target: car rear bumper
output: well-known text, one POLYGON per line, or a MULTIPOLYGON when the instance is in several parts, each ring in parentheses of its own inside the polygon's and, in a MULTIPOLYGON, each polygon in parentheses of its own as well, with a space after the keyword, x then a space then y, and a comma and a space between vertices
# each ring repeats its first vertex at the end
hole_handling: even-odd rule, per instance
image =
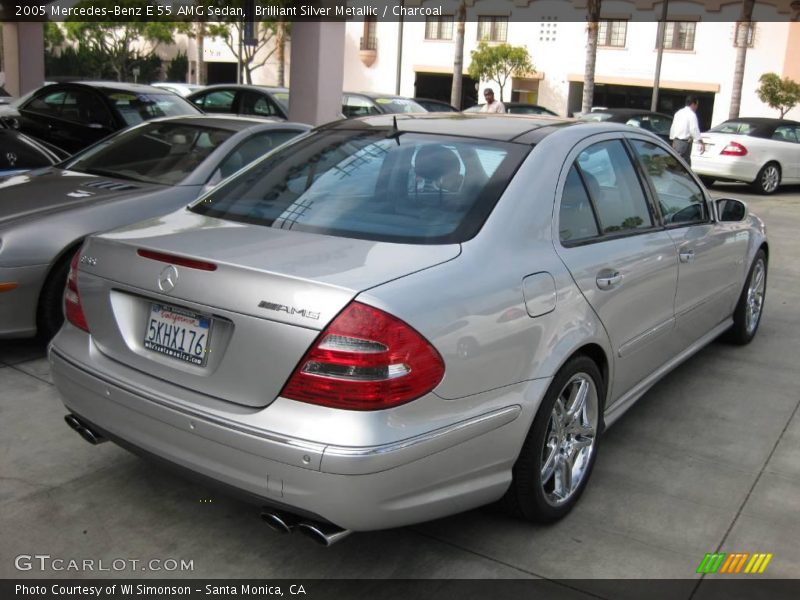
MULTIPOLYGON (((408 439, 367 447, 347 447, 314 440, 297 439, 277 431, 253 431, 237 413, 245 414, 242 408, 233 405, 226 420, 168 405, 104 371, 99 373, 92 365, 91 357, 76 357, 65 352, 57 337, 49 353, 54 381, 67 408, 125 446, 159 458, 263 500, 265 504, 318 517, 349 530, 381 529, 424 521, 467 510, 500 498, 510 484, 512 467, 532 419, 533 407, 524 398, 536 397, 535 405, 547 389, 549 379, 511 386, 501 393, 508 401, 508 405, 408 439)), ((275 416, 291 400, 279 399, 260 411, 272 411, 275 416)))
POLYGON ((17 284, 14 288, 7 291, 0 291, 0 338, 24 337, 34 335, 36 331, 36 312, 41 285, 47 269, 47 265, 19 267, 0 267, 0 284, 17 284))
POLYGON ((761 166, 747 160, 746 158, 723 156, 707 156, 692 152, 691 158, 691 167, 694 172, 700 175, 722 179, 727 179, 739 181, 750 182, 754 181, 761 166))

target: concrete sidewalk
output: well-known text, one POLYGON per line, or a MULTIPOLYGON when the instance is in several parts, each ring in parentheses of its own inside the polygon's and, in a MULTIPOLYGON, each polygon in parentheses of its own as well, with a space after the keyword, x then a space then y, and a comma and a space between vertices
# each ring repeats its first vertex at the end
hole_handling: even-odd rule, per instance
MULTIPOLYGON (((0 342, 0 558, 0 578, 93 576, 301 578, 684 578, 683 597, 702 596, 702 583, 695 571, 707 552, 774 553, 764 577, 800 578, 800 376, 797 350, 800 345, 800 190, 793 188, 769 198, 745 196, 740 186, 718 186, 714 194, 742 196, 767 223, 771 252, 766 309, 755 342, 742 348, 716 342, 682 365, 641 399, 604 437, 592 480, 577 508, 564 520, 550 527, 533 526, 484 509, 404 529, 354 535, 326 550, 299 535, 280 536, 267 529, 252 506, 215 494, 134 456, 112 444, 91 447, 63 423, 64 410, 52 385, 43 347, 30 342, 0 342), (145 571, 128 569, 116 572, 17 571, 14 556, 39 553, 67 559, 181 559, 193 561, 194 571, 145 571)), ((620 597, 619 588, 605 596, 600 581, 591 590, 602 597, 620 597)))

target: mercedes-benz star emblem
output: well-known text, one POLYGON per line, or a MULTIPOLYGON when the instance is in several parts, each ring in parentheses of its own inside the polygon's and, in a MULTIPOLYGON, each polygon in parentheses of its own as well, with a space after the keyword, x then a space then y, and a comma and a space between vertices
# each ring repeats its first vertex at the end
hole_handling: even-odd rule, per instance
POLYGON ((175 287, 177 283, 179 275, 175 266, 171 265, 162 270, 158 278, 158 286, 161 291, 165 293, 171 292, 175 287))

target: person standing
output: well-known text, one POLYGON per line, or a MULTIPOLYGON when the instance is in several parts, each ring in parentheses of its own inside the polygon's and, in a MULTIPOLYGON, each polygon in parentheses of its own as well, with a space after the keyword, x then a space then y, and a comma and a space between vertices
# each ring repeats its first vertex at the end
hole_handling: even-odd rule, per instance
POLYGON ((705 148, 700 135, 699 125, 696 113, 699 105, 699 100, 695 95, 690 95, 686 97, 685 107, 677 111, 674 116, 669 136, 673 147, 685 161, 689 165, 691 161, 691 150, 693 141, 698 143, 700 147, 700 153, 704 152, 705 148))
POLYGON ((505 107, 501 101, 495 99, 493 90, 490 88, 485 88, 484 95, 486 102, 481 108, 480 112, 485 113, 505 113, 505 107))

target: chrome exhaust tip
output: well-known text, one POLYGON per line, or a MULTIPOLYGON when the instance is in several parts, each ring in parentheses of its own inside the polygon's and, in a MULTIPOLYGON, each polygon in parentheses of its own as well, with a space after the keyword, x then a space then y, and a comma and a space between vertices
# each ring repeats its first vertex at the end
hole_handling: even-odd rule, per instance
POLYGON ((85 424, 72 414, 69 414, 64 417, 65 422, 84 439, 93 445, 97 445, 108 440, 98 433, 92 431, 90 427, 85 424))
POLYGON ((309 537, 317 543, 322 545, 328 547, 350 535, 353 531, 340 528, 334 525, 308 522, 302 522, 297 525, 298 532, 309 537))
POLYGON ((262 509, 261 518, 272 530, 282 534, 286 534, 291 533, 293 529, 297 526, 299 519, 293 515, 279 511, 268 509, 262 509))

